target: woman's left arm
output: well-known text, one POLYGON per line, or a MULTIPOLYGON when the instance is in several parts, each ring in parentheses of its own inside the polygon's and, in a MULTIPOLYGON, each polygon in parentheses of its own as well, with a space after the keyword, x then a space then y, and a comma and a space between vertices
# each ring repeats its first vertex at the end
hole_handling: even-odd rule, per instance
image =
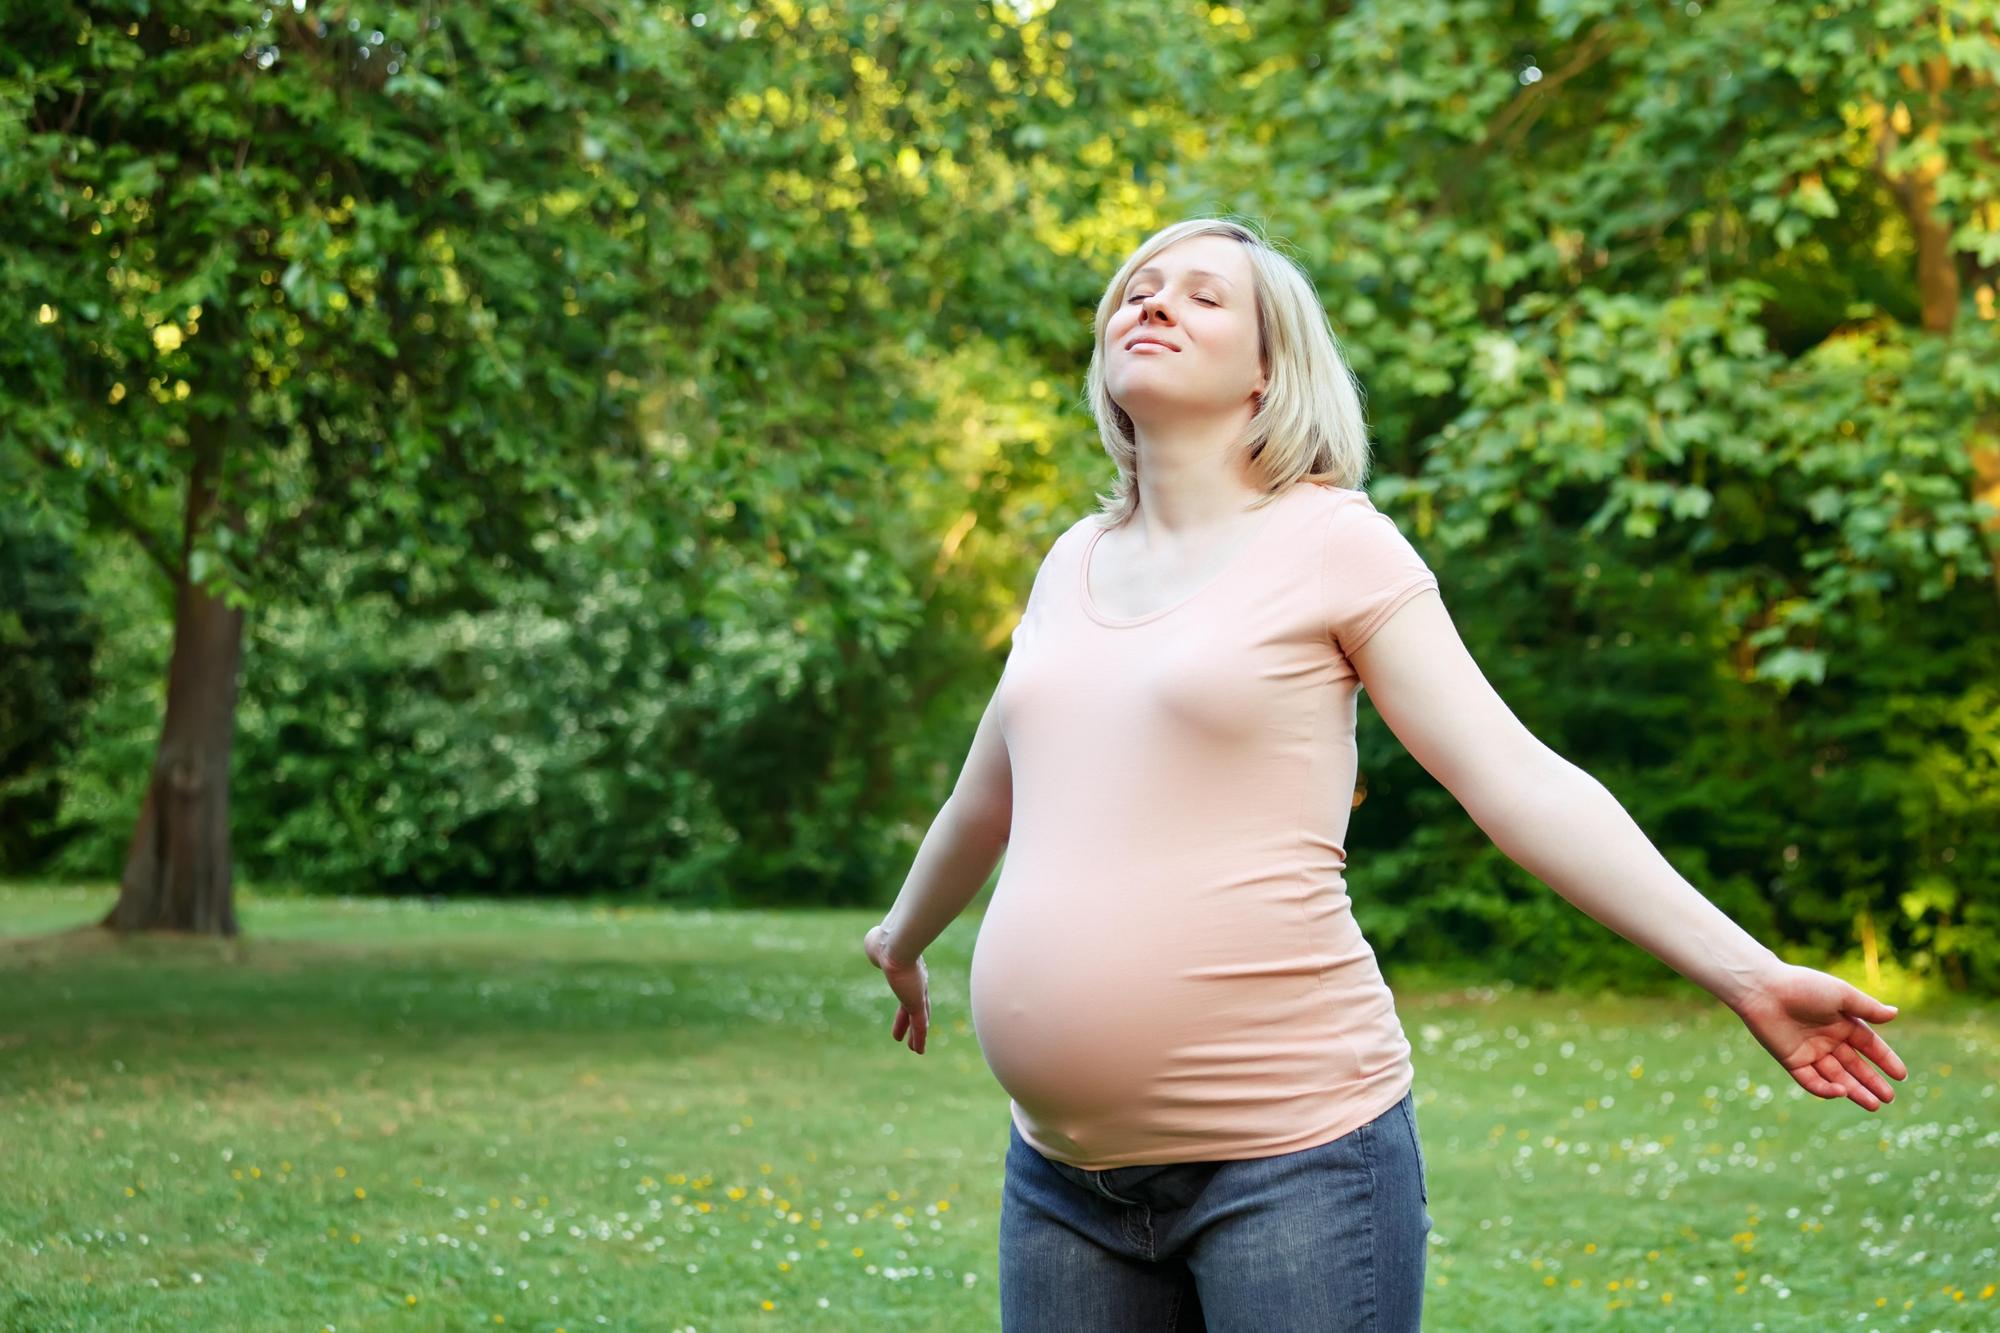
POLYGON ((1731 1008, 1804 1089, 1824 1098, 1850 1098, 1870 1112, 1893 1098, 1893 1090, 1865 1056, 1898 1080, 1908 1076, 1903 1063, 1866 1021, 1890 1021, 1897 1011, 1834 976, 1785 963, 1735 923, 1672 868, 1606 787, 1533 736, 1498 696, 1466 649, 1438 593, 1428 589, 1408 601, 1348 657, 1377 710, 1415 759, 1452 794, 1499 849, 1584 912, 1702 986, 1731 1008))

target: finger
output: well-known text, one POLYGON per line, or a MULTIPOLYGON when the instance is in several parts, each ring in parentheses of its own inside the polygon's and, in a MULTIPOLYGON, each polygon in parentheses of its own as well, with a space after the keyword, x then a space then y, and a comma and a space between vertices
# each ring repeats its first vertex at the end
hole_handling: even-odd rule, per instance
POLYGON ((1896 1006, 1887 1004, 1850 985, 1847 989, 1849 993, 1843 1008, 1850 1016, 1884 1022, 1894 1019, 1898 1012, 1896 1006))
POLYGON ((1857 1082, 1869 1090, 1880 1103, 1893 1100, 1893 1091, 1880 1073, 1866 1063, 1858 1052, 1849 1044, 1844 1044, 1833 1052, 1857 1082))
POLYGON ((916 1015, 913 1022, 913 1037, 911 1045, 913 1052, 920 1055, 924 1053, 927 1043, 929 1021, 927 997, 921 1013, 916 1015))
POLYGON ((1855 1080, 1838 1058, 1830 1053, 1819 1057, 1814 1065, 1825 1078, 1840 1090, 1839 1095, 1847 1097, 1871 1112, 1881 1104, 1872 1092, 1855 1080))
POLYGON ((1827 1099, 1837 1099, 1845 1096, 1845 1090, 1838 1085, 1830 1082, 1819 1073, 1810 1063, 1790 1068, 1789 1071, 1800 1085, 1815 1096, 1827 1099))
POLYGON ((1881 1037, 1862 1020, 1855 1019, 1852 1024, 1859 1030, 1850 1040, 1856 1049, 1880 1066, 1890 1077, 1898 1079, 1908 1078, 1908 1069, 1905 1063, 1881 1037))
POLYGON ((892 1028, 892 1039, 901 1041, 909 1025, 910 1019, 910 1014, 907 1007, 899 1005, 892 1028))

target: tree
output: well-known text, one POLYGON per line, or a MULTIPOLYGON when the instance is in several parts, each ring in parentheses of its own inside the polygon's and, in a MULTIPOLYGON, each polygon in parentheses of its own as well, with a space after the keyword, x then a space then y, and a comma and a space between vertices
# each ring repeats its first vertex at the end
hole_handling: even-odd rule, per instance
POLYGON ((159 748, 107 926, 236 934, 229 835, 230 762, 245 616, 261 603, 314 596, 298 557, 315 546, 371 547, 412 604, 451 586, 466 561, 531 566, 563 517, 577 512, 602 461, 628 451, 650 320, 639 316, 660 275, 633 191, 669 171, 675 148, 634 132, 675 97, 661 69, 633 70, 597 8, 508 3, 445 11, 294 4, 257 8, 198 0, 174 5, 56 5, 12 10, 0 34, 7 64, 0 86, 0 188, 13 203, 0 220, 0 247, 7 255, 0 468, 8 487, 74 533, 119 531, 138 541, 176 592, 175 629, 159 748))
MULTIPOLYGON (((1382 444, 1378 495, 1443 566, 1461 623, 1552 736, 1577 725, 1570 754, 1631 768, 1630 790, 1668 832, 1788 938, 1826 948, 1857 939, 1872 967, 1879 943, 1870 905, 1964 984, 1964 958, 2000 976, 2000 898, 1992 889, 2000 763, 1992 751, 2000 597, 2000 163, 1989 128, 2000 119, 2000 32, 1992 18, 1916 1, 1785 7, 1605 5, 1538 10, 1481 0, 1448 6, 1259 5, 1233 45, 1240 95, 1208 177, 1241 180, 1315 263, 1335 322, 1352 338, 1382 444), (1653 677, 1681 709, 1679 748, 1664 750, 1641 682, 1653 677), (1714 644, 1711 669, 1674 675, 1678 642, 1714 644)), ((1576 943, 1544 929, 1533 891, 1506 902, 1482 839, 1451 821, 1441 791, 1412 801, 1399 887, 1416 903, 1444 864, 1471 872, 1427 901, 1458 900, 1517 962, 1547 941, 1545 963, 1576 943)), ((1379 734, 1364 738, 1364 767, 1419 787, 1379 734)))
MULTIPOLYGON (((876 721, 925 702, 956 678, 908 652, 964 606, 1009 615, 1012 584, 914 586, 904 570, 933 561, 939 503, 969 515, 999 509, 991 449, 929 503, 910 504, 911 481, 932 472, 921 412, 945 384, 948 344, 989 334, 1076 354, 1072 307, 1104 256, 1077 261, 1071 226, 1101 252, 1122 238, 1088 223, 1096 201, 1123 209, 1134 185, 1091 118, 1170 98, 1198 75, 1205 39, 1194 25, 1171 25, 1135 52, 1126 37, 1154 8, 1137 0, 1086 8, 1057 28, 1013 6, 775 5, 680 14, 627 0, 560 8, 513 0, 472 10, 188 1, 172 5, 62 6, 7 20, 0 181, 22 205, 0 220, 12 304, 0 469, 74 531, 126 534, 147 550, 178 599, 161 746, 109 923, 231 931, 228 771, 247 613, 317 597, 311 551, 368 551, 379 579, 412 610, 481 603, 467 562, 543 572, 542 551, 616 482, 637 579, 660 579, 675 617, 666 689, 680 691, 692 661, 715 661, 725 689, 688 687, 687 752, 664 756, 668 792, 713 792, 717 815, 681 827, 739 844, 731 886, 753 896, 794 880, 802 863, 863 896, 884 873, 912 746, 876 721)), ((1136 158, 1163 156, 1176 122, 1164 117, 1129 143, 1136 158)), ((658 855, 687 857, 688 881, 724 844, 688 847, 669 837, 658 855)), ((997 561, 1017 573, 1033 552, 996 536, 997 561)), ((990 656, 988 626, 956 631, 990 656)))

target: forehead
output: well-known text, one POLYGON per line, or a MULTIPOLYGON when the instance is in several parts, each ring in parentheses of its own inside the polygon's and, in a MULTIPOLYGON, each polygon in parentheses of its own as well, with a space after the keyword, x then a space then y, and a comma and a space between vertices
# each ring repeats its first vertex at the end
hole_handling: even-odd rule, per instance
POLYGON ((1153 270, 1170 278, 1194 271, 1203 271, 1218 274, 1239 288, 1247 287, 1252 275, 1248 258, 1241 243, 1223 236, 1204 235, 1184 239, 1157 252, 1145 260, 1133 274, 1153 270))

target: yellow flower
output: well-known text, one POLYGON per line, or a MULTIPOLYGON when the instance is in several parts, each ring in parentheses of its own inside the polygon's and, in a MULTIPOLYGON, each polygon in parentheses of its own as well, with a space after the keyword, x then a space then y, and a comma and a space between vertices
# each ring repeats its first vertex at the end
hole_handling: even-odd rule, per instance
POLYGON ((153 329, 152 338, 158 350, 162 353, 170 353, 178 349, 184 341, 182 332, 178 325, 171 323, 162 323, 153 329))
POLYGON ((775 1309, 775 1303, 767 1299, 761 1302, 761 1308, 766 1311, 770 1311, 775 1309))
POLYGON ((360 1187, 356 1187, 354 1191, 354 1196, 358 1199, 366 1199, 366 1194, 365 1188, 360 1187))

